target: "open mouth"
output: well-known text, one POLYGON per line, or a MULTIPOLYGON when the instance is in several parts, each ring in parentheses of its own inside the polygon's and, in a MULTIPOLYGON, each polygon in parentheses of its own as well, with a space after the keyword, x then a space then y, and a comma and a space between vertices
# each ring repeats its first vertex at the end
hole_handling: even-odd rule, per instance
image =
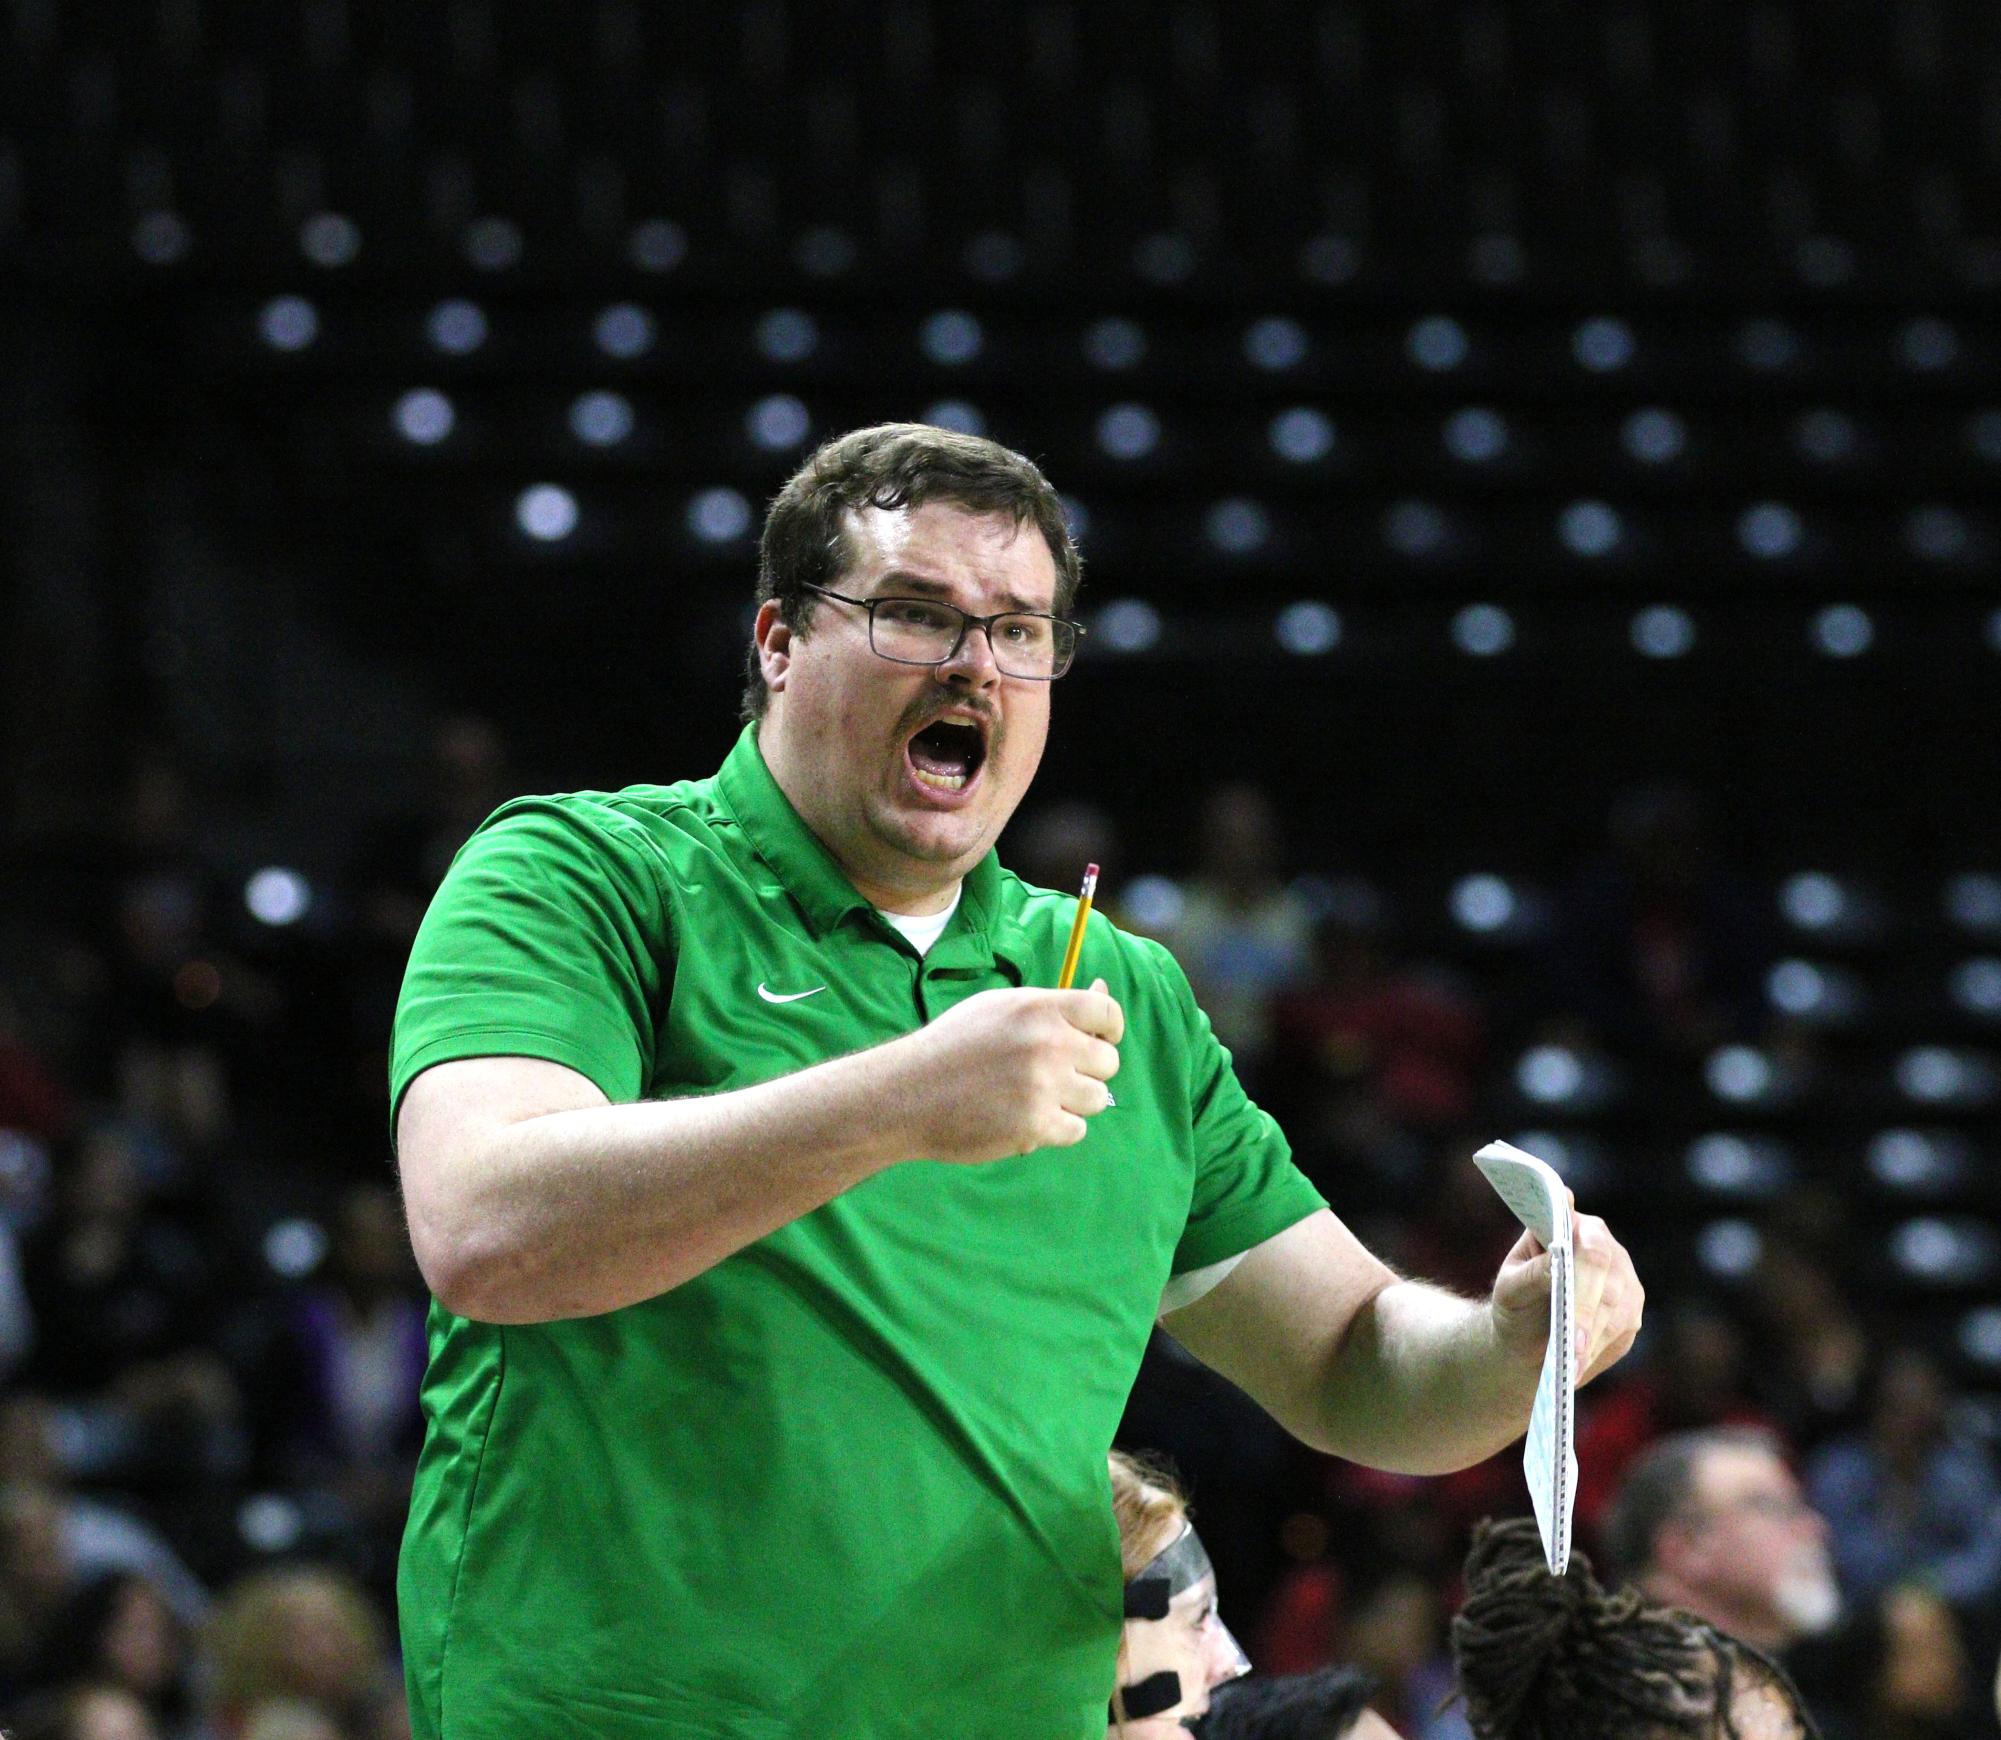
POLYGON ((979 725, 966 719, 949 717, 935 720, 910 738, 905 751, 914 777, 923 788, 946 794, 962 792, 976 776, 986 757, 986 737, 979 725))

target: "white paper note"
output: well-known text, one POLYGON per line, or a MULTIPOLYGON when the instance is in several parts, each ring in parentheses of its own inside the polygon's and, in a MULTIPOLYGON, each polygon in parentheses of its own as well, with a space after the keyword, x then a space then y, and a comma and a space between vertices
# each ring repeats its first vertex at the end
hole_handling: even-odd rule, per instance
POLYGON ((1561 1178, 1546 1162, 1508 1143, 1495 1140, 1479 1150, 1473 1158, 1505 1203, 1552 1256, 1549 1336, 1525 1443, 1523 1466, 1550 1572, 1561 1576, 1568 1564, 1578 1468, 1575 1450, 1576 1322, 1572 1283, 1573 1241, 1569 1196, 1561 1178))

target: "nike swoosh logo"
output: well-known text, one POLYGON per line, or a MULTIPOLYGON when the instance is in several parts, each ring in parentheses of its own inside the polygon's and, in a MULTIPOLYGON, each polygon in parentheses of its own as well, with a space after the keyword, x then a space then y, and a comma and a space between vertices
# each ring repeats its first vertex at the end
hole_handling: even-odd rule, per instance
POLYGON ((800 992, 783 994, 774 992, 764 983, 760 982, 757 988, 758 995, 765 1001, 775 1004, 785 1004, 809 997, 827 989, 824 985, 800 992))

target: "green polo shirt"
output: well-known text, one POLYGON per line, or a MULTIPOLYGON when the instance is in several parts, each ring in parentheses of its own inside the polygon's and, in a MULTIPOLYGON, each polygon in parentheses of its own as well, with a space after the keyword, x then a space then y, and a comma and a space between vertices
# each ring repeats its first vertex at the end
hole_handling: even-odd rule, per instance
MULTIPOLYGON (((662 1296, 593 1318, 527 1326, 484 1325, 433 1307, 423 1401, 428 1423, 399 1570, 400 1619, 417 1740, 652 1740, 672 1736, 1101 1740, 1121 1618, 1121 1576, 1105 1459, 1169 1276, 1246 1251, 1322 1206, 1273 1122, 1249 1102, 1170 955, 1093 917, 1078 980, 1105 977, 1127 1016, 1116 1099, 1081 1144, 981 1166, 899 1163, 662 1296)), ((771 779, 748 728, 714 779, 517 800, 497 811, 459 852, 416 938, 397 1011, 391 1061, 392 1102, 426 1066, 475 1055, 534 1055, 579 1070, 616 1103, 736 1090, 909 1032, 976 991, 1056 982, 1074 899, 1025 885, 989 856, 969 874, 951 925, 923 958, 859 896, 771 779)))

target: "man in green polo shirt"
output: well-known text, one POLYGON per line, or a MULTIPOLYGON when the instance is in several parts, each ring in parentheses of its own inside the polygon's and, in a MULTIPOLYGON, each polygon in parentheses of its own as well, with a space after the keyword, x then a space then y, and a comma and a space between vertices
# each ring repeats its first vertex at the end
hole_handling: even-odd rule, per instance
MULTIPOLYGON (((1105 1454, 1156 1319, 1312 1445, 1391 1468, 1442 1472, 1494 1452, 1524 1429, 1547 1328, 1548 1261, 1524 1240, 1477 1303, 1398 1278, 1357 1243, 1293 1166, 1279 1129, 1249 1102, 1170 956, 1094 917, 1076 990, 1054 990, 1075 903, 1002 870, 991 848, 1040 763, 1052 684, 1069 666, 1078 563, 1054 493, 1030 462, 992 443, 917 426, 882 426, 829 442, 776 498, 765 527, 745 732, 713 779, 514 801, 460 851, 416 939, 397 1015, 391 1066, 397 1148, 416 1253, 434 1292, 426 1419, 398 1592, 418 1740, 919 1735, 929 1740, 1098 1740, 1113 1679, 1123 1602, 1105 1454)), ((1579 1216, 1577 1290, 1589 1373, 1630 1347, 1643 1296, 1624 1252, 1594 1217, 1579 1216)))

